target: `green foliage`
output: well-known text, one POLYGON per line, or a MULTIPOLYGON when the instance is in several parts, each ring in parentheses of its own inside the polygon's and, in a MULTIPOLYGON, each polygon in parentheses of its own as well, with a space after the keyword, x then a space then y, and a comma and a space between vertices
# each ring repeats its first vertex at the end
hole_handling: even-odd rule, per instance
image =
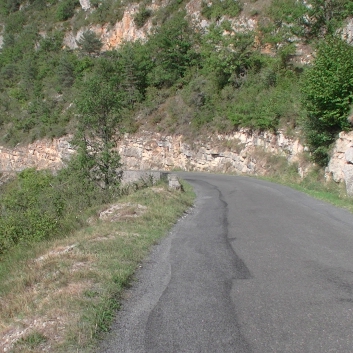
POLYGON ((276 131, 280 124, 289 121, 296 121, 301 113, 298 107, 299 99, 299 89, 298 80, 294 73, 284 70, 273 72, 274 78, 269 80, 269 74, 272 70, 268 68, 262 71, 259 75, 251 75, 248 80, 233 99, 231 104, 228 105, 227 112, 229 119, 237 126, 245 126, 253 128, 276 131))
POLYGON ((1 198, 0 237, 0 254, 19 242, 28 241, 38 241, 44 239, 57 230, 58 226, 58 220, 61 210, 61 203, 60 198, 54 196, 51 189, 51 182, 53 178, 48 172, 37 172, 34 169, 26 170, 20 173, 16 181, 12 182, 7 188, 1 198))
POLYGON ((93 31, 87 30, 89 31, 84 32, 80 38, 77 42, 77 44, 81 49, 83 53, 91 55, 91 54, 95 54, 99 53, 103 45, 101 41, 93 31))
POLYGON ((328 40, 320 43, 315 61, 311 69, 307 71, 303 85, 304 100, 304 104, 307 111, 307 118, 305 122, 307 140, 311 147, 314 159, 321 164, 326 164, 328 160, 328 150, 330 145, 334 140, 338 132, 349 128, 347 117, 353 101, 353 48, 344 41, 337 37, 333 37, 328 40))
POLYGON ((138 28, 144 27, 143 26, 151 16, 152 15, 152 11, 150 9, 146 9, 146 8, 147 7, 143 6, 141 7, 140 7, 138 12, 134 15, 134 21, 137 27, 138 28))
POLYGON ((301 1, 291 0, 273 0, 266 13, 271 16, 275 26, 279 27, 283 25, 283 24, 296 23, 301 19, 306 12, 307 8, 301 1))
POLYGON ((5 25, 7 35, 8 34, 15 34, 20 32, 23 28, 26 22, 26 17, 24 12, 22 11, 15 11, 17 12, 10 13, 6 20, 5 25))
POLYGON ((4 2, 4 7, 7 14, 10 13, 14 12, 19 10, 21 3, 21 1, 19 0, 7 0, 5 4, 5 0, 4 2))
POLYGON ((202 7, 201 14, 209 20, 216 20, 216 21, 220 20, 222 16, 226 15, 230 17, 237 17, 242 10, 242 5, 239 1, 235 0, 213 0, 210 5, 208 1, 202 0, 202 7))
POLYGON ((26 347, 26 346, 32 349, 34 349, 38 347, 41 344, 47 341, 47 337, 40 333, 41 332, 33 331, 16 342, 15 346, 18 347, 26 347))
POLYGON ((39 43, 39 47, 41 51, 48 52, 58 52, 62 49, 62 45, 64 36, 63 32, 57 31, 55 31, 50 35, 41 39, 39 43))
POLYGON ((72 86, 75 80, 76 72, 75 74, 75 69, 77 66, 77 59, 75 55, 69 54, 65 54, 67 55, 62 55, 58 64, 57 69, 57 80, 61 91, 64 89, 72 86))
POLYGON ((167 6, 162 6, 156 11, 154 20, 154 24, 157 24, 162 25, 167 21, 171 19, 176 13, 180 11, 184 11, 186 9, 182 6, 185 5, 185 0, 169 0, 167 6))
POLYGON ((148 86, 148 81, 147 77, 153 66, 151 59, 151 55, 148 51, 147 46, 138 41, 132 43, 127 41, 120 49, 118 53, 118 57, 115 59, 117 63, 115 71, 115 75, 119 75, 120 79, 119 85, 122 89, 121 94, 122 101, 125 108, 132 108, 137 103, 143 101, 146 89, 148 86))
POLYGON ((90 180, 82 169, 82 162, 78 157, 72 159, 67 167, 59 171, 55 177, 50 171, 37 171, 33 169, 24 170, 12 181, 1 187, 0 200, 0 255, 20 243, 27 243, 36 242, 66 234, 82 224, 80 214, 91 206, 99 205, 110 200, 111 195, 97 186, 90 180))
POLYGON ((303 25, 304 20, 308 18, 307 14, 308 10, 307 6, 302 1, 292 0, 273 0, 266 10, 266 15, 270 17, 270 21, 261 18, 260 25, 261 31, 263 34, 263 42, 271 44, 276 47, 280 46, 284 43, 287 43, 295 40, 295 36, 301 37, 305 37, 305 28, 303 25))
POLYGON ((349 8, 350 0, 310 0, 308 10, 309 21, 303 21, 304 26, 306 26, 308 34, 311 36, 324 36, 328 34, 334 34, 341 22, 347 15, 346 10, 349 8))
POLYGON ((257 52, 253 50, 254 37, 252 33, 237 33, 233 32, 229 35, 223 35, 223 29, 217 26, 210 27, 209 33, 203 37, 202 55, 203 71, 206 73, 212 72, 220 89, 232 81, 236 87, 241 85, 250 68, 257 66, 257 52))
POLYGON ((231 126, 244 126, 259 129, 270 129, 275 131, 280 125, 289 124, 295 125, 301 113, 300 103, 299 80, 298 75, 289 63, 289 59, 293 52, 293 45, 282 46, 275 59, 262 54, 253 48, 254 38, 252 33, 234 33, 230 28, 228 36, 224 34, 222 28, 218 26, 211 26, 207 35, 203 36, 201 44, 201 59, 202 67, 198 70, 203 76, 197 75, 192 79, 182 94, 184 100, 192 110, 193 119, 192 123, 197 129, 206 124, 222 130, 231 126))
POLYGON ((84 86, 80 95, 76 102, 77 109, 79 114, 79 123, 76 138, 76 144, 78 145, 80 158, 82 159, 82 167, 93 180, 97 180, 100 186, 104 189, 108 189, 119 185, 120 179, 120 157, 116 150, 117 129, 120 118, 120 111, 121 105, 119 97, 119 93, 116 89, 114 81, 106 80, 102 77, 97 75, 90 78, 84 82, 84 86))
POLYGON ((148 80, 150 85, 154 85, 158 87, 171 86, 178 80, 183 77, 189 67, 195 64, 198 56, 193 46, 195 42, 195 35, 188 22, 185 18, 185 11, 180 11, 163 24, 150 39, 148 43, 148 47, 154 63, 154 67, 148 75, 148 80))
POLYGON ((64 1, 60 1, 57 8, 56 17, 58 21, 65 21, 72 17, 74 14, 75 7, 79 5, 79 1, 75 0, 62 0, 64 1))
POLYGON ((38 11, 40 11, 46 8, 47 4, 50 5, 52 5, 55 0, 48 1, 44 0, 29 0, 29 4, 30 4, 32 8, 38 11))
POLYGON ((124 9, 123 2, 119 0, 91 0, 91 5, 95 10, 89 15, 87 19, 88 23, 98 23, 103 24, 108 22, 113 26, 117 21, 121 21, 124 13, 124 9))
POLYGON ((289 40, 293 35, 305 38, 306 40, 310 40, 334 34, 336 30, 340 27, 342 21, 353 13, 352 1, 348 0, 310 0, 306 1, 286 0, 273 0, 266 13, 271 17, 272 22, 262 28, 263 32, 267 32, 266 40, 273 43, 280 43, 289 40))

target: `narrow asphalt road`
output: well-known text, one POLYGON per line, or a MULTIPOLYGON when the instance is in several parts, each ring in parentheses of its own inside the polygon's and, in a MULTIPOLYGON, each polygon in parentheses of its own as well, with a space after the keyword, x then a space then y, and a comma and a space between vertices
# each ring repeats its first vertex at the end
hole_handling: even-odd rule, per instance
POLYGON ((129 298, 118 315, 110 334, 100 346, 99 353, 180 353, 185 352, 198 353, 283 353, 353 353, 353 215, 349 213, 286 187, 246 177, 241 177, 195 173, 180 173, 183 178, 193 185, 197 195, 195 208, 178 222, 169 236, 156 247, 138 275, 138 280, 128 294, 129 298))

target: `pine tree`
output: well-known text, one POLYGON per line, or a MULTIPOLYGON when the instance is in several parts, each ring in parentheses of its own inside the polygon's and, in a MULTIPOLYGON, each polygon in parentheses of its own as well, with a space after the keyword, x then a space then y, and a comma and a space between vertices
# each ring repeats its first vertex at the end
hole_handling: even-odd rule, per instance
POLYGON ((102 48, 103 44, 101 41, 93 31, 89 30, 88 30, 81 35, 80 39, 76 42, 79 47, 80 47, 82 52, 89 55, 98 54, 102 48))

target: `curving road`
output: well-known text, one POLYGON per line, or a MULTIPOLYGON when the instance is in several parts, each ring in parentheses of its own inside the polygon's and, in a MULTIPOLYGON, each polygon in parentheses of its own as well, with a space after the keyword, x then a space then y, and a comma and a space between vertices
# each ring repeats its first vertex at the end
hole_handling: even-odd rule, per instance
POLYGON ((246 177, 241 177, 195 173, 179 173, 183 178, 193 185, 197 195, 195 208, 178 222, 169 236, 156 247, 138 275, 138 281, 128 293, 129 297, 118 314, 111 333, 101 345, 99 353, 180 353, 184 352, 197 353, 310 353, 353 353, 353 215, 349 213, 286 187, 246 177))

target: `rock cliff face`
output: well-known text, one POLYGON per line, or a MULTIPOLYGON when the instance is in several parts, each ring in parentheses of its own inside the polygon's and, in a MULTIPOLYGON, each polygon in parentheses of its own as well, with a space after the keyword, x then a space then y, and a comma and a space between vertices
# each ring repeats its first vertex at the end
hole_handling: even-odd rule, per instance
POLYGON ((297 139, 286 138, 281 132, 277 135, 269 133, 252 133, 248 130, 243 129, 231 135, 220 135, 208 136, 207 141, 198 140, 191 143, 185 142, 182 135, 164 135, 146 132, 139 135, 126 135, 120 144, 119 150, 126 169, 161 169, 165 170, 178 169, 192 171, 232 172, 239 173, 264 175, 270 167, 267 163, 266 153, 285 157, 291 162, 295 162, 304 148, 297 139))
MULTIPOLYGON (((265 174, 271 166, 267 164, 266 153, 285 157, 291 162, 297 161, 299 155, 304 149, 298 139, 285 137, 281 132, 276 135, 269 133, 253 133, 245 128, 231 135, 218 135, 208 136, 206 141, 198 140, 191 143, 185 142, 182 135, 164 135, 157 133, 144 132, 134 135, 125 135, 120 141, 118 147, 125 169, 132 170, 166 170, 177 169, 201 171, 233 172, 251 174, 265 174)), ((0 147, 0 172, 9 172, 20 171, 26 168, 33 167, 40 169, 46 168, 56 170, 62 167, 64 163, 75 152, 69 142, 70 137, 53 140, 41 140, 27 146, 21 146, 11 149, 0 147)))
POLYGON ((117 22, 113 27, 109 24, 99 25, 92 25, 89 27, 83 27, 75 33, 72 31, 66 32, 63 43, 65 47, 72 49, 78 48, 77 42, 85 31, 90 30, 96 33, 100 38, 103 44, 102 50, 105 51, 113 49, 119 46, 124 41, 135 41, 139 39, 144 40, 152 27, 151 19, 141 28, 137 28, 133 19, 134 15, 138 9, 138 4, 132 4, 127 7, 124 13, 122 20, 117 22))
MULTIPOLYGON (((113 25, 108 23, 103 25, 92 25, 87 27, 83 27, 76 31, 71 30, 65 33, 63 42, 63 46, 67 48, 74 49, 78 48, 77 42, 85 31, 90 30, 96 33, 103 43, 102 51, 116 49, 119 45, 125 41, 145 40, 151 32, 153 27, 151 18, 139 29, 134 22, 134 16, 139 10, 139 3, 131 3, 125 9, 122 20, 117 22, 113 25)), ((233 29, 238 32, 258 31, 258 17, 249 15, 251 4, 245 3, 245 7, 248 8, 245 15, 241 15, 236 18, 230 18, 227 16, 222 16, 219 20, 219 24, 224 20, 229 20, 233 29)), ((201 16, 202 0, 190 0, 185 6, 186 13, 191 19, 194 25, 203 31, 212 23, 201 16)), ((313 58, 311 48, 303 43, 295 42, 296 52, 292 59, 293 62, 304 64, 310 63, 313 58)), ((154 11, 167 5, 167 1, 163 0, 160 1, 152 0, 151 4, 146 7, 154 11)), ((89 0, 80 0, 81 8, 85 11, 92 11, 91 5, 89 0)), ((350 21, 344 29, 345 36, 351 36, 352 25, 350 21)), ((261 52, 273 55, 273 48, 268 46, 261 49, 261 52)))
POLYGON ((353 197, 353 131, 347 133, 341 132, 335 144, 330 161, 326 170, 326 179, 332 179, 337 182, 346 182, 347 194, 353 197))
MULTIPOLYGON (((230 135, 214 135, 187 143, 182 135, 165 135, 157 133, 143 132, 132 135, 127 134, 119 141, 118 148, 125 170, 167 170, 180 169, 190 171, 225 172, 231 172, 240 174, 265 175, 274 167, 268 156, 279 156, 284 157, 291 163, 298 162, 298 173, 304 176, 307 168, 302 164, 300 157, 305 148, 296 137, 288 138, 281 131, 276 134, 265 132, 255 132, 245 129, 241 129, 230 135)), ((5 148, 0 146, 0 173, 12 173, 31 167, 56 170, 60 169, 75 151, 69 142, 70 136, 58 139, 37 141, 27 146, 19 146, 12 149, 5 148)), ((336 142, 329 165, 326 169, 326 179, 332 179, 336 182, 345 182, 348 194, 353 197, 353 131, 348 133, 341 132, 336 142)))
POLYGON ((37 141, 27 146, 20 146, 10 149, 0 146, 0 173, 10 173, 20 171, 24 169, 33 167, 39 169, 46 169, 57 170, 63 167, 66 159, 67 161, 75 151, 69 143, 69 137, 59 138, 61 139, 47 140, 43 140, 37 141))

